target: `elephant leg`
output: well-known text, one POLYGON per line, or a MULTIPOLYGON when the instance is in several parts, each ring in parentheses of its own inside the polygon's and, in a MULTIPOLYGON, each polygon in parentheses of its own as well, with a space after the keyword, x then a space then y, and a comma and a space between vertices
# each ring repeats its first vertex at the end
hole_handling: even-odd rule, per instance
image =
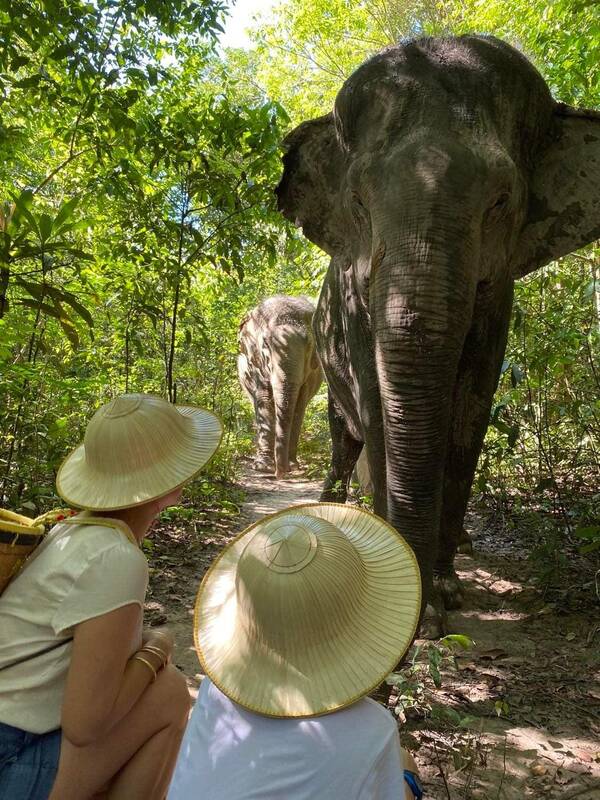
POLYGON ((345 502, 347 498, 349 482, 357 460, 363 447, 363 443, 356 440, 350 435, 347 424, 342 413, 340 412, 330 391, 328 391, 328 414, 332 445, 332 452, 331 469, 325 481, 320 500, 322 502, 345 502))
POLYGON ((299 394, 299 386, 285 377, 278 385, 278 391, 274 392, 275 416, 275 474, 278 479, 283 478, 289 470, 289 455, 291 430, 299 394))
POLYGON ((291 465, 297 466, 297 451, 299 438, 304 418, 305 412, 311 396, 308 383, 304 383, 300 389, 296 403, 296 407, 294 411, 290 433, 289 454, 289 461, 291 465))
POLYGON ((474 554, 473 542, 471 537, 463 526, 460 536, 457 547, 457 552, 463 554, 473 556, 474 554))
POLYGON ((257 451, 256 464, 257 468, 263 468, 273 471, 274 464, 273 457, 274 453, 275 431, 275 411, 272 391, 270 387, 256 391, 254 397, 255 419, 257 434, 257 440, 256 447, 257 451))
POLYGON ((477 463, 489 421, 490 410, 497 385, 506 345, 511 312, 513 289, 513 280, 507 280, 500 288, 485 283, 478 291, 474 320, 466 339, 459 367, 452 403, 452 412, 445 466, 438 556, 435 571, 439 588, 446 608, 458 608, 462 605, 463 592, 454 569, 454 558, 459 544, 464 542, 464 519, 477 463))

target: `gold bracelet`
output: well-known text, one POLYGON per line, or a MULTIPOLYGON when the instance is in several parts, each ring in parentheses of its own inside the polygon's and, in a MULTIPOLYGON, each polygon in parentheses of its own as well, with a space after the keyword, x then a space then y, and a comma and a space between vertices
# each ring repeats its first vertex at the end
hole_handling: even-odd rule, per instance
POLYGON ((137 660, 144 664, 151 670, 153 678, 152 677, 152 682, 156 681, 157 676, 157 672, 151 662, 145 658, 138 652, 133 656, 133 660, 137 660))
POLYGON ((168 657, 167 653, 159 647, 154 645, 149 644, 145 644, 140 648, 140 652, 145 651, 152 654, 159 656, 163 662, 163 666, 167 663, 168 657))

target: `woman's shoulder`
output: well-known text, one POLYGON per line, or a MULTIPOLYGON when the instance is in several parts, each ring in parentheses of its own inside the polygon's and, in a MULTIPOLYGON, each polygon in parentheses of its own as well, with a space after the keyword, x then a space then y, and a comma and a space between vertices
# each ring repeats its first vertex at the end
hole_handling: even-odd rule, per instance
POLYGON ((129 562, 136 561, 147 563, 146 559, 127 526, 117 520, 108 520, 85 517, 74 517, 69 520, 58 524, 49 534, 49 546, 55 553, 60 552, 62 556, 70 558, 77 557, 85 562, 101 557, 113 559, 124 559, 129 562))

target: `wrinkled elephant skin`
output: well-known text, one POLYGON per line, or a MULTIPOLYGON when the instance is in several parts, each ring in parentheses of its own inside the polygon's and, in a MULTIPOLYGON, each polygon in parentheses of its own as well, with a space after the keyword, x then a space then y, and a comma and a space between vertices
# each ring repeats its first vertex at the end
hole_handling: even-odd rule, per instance
POLYGON ((311 322, 315 308, 309 300, 299 297, 275 296, 265 300, 247 314, 240 325, 239 334, 238 374, 240 382, 254 406, 257 435, 257 465, 271 471, 275 470, 276 477, 282 478, 296 462, 298 441, 306 407, 318 389, 322 379, 322 370, 316 354, 311 322))
POLYGON ((419 560, 425 598, 438 600, 440 588, 449 607, 461 601, 453 560, 503 358, 511 310, 514 280, 600 237, 600 115, 555 103, 543 78, 520 52, 492 37, 466 36, 414 40, 382 51, 357 69, 341 87, 332 113, 300 125, 285 140, 284 173, 277 189, 279 209, 332 257, 313 323, 320 357, 329 387, 332 464, 323 497, 346 485, 364 442, 373 484, 375 509, 408 539, 419 560))

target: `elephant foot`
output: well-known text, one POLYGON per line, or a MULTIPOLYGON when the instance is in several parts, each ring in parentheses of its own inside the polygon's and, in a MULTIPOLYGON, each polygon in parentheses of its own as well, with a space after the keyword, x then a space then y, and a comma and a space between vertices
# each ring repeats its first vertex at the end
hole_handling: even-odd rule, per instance
POLYGON ((463 554, 473 556, 474 552, 472 539, 467 531, 463 527, 458 543, 457 548, 457 552, 463 554))
POLYGON ((272 475, 274 473, 275 469, 274 463, 270 459, 264 458, 259 457, 254 460, 254 470, 257 472, 264 473, 272 475))
POLYGON ((455 610, 462 607, 464 598, 464 590, 458 576, 454 572, 449 575, 440 575, 436 577, 436 585, 443 601, 444 608, 448 610, 455 610))
POLYGON ((276 467, 275 472, 275 476, 277 480, 285 479, 289 477, 290 468, 286 466, 287 467, 276 467))
POLYGON ((430 640, 435 640, 440 638, 445 635, 445 614, 443 609, 438 609, 431 603, 427 603, 421 619, 418 635, 419 638, 430 640))

